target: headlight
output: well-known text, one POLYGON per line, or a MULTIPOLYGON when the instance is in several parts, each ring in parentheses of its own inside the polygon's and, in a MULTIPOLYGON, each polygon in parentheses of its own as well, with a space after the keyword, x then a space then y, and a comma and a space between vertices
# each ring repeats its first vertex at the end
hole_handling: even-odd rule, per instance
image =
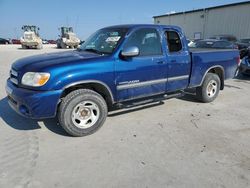
POLYGON ((42 86, 46 84, 50 77, 50 74, 48 73, 41 73, 31 72, 27 72, 27 74, 26 72, 22 78, 22 84, 28 86, 38 87, 42 86))

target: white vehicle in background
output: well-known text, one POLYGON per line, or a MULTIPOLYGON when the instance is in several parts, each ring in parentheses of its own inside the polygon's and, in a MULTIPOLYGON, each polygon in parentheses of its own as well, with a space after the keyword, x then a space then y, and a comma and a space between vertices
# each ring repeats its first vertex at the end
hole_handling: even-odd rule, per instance
POLYGON ((193 40, 187 39, 188 45, 190 47, 195 47, 195 42, 193 40))
POLYGON ((38 30, 39 32, 39 27, 38 27, 31 25, 24 25, 22 28, 22 29, 24 32, 23 37, 21 37, 20 41, 23 49, 32 48, 38 49, 42 49, 42 40, 39 35, 38 30))
POLYGON ((77 48, 79 45, 81 41, 80 40, 73 31, 73 28, 71 27, 61 27, 60 30, 61 30, 61 34, 59 39, 57 41, 57 48, 62 48, 64 49, 69 47, 70 48, 77 48))

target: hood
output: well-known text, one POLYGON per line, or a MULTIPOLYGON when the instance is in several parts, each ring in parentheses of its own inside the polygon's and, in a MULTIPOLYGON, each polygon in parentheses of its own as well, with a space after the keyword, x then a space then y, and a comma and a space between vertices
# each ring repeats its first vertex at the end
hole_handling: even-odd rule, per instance
POLYGON ((93 58, 100 57, 100 55, 88 52, 80 51, 71 51, 67 52, 47 53, 40 55, 32 56, 20 59, 13 63, 12 68, 17 71, 21 70, 21 69, 38 70, 52 66, 56 66, 60 64, 66 63, 70 63, 77 62, 82 60, 89 59, 93 58))

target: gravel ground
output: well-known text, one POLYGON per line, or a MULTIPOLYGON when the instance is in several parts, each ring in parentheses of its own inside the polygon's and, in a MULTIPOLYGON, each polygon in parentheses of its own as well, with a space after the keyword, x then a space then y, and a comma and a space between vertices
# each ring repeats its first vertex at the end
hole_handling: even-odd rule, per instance
POLYGON ((193 96, 186 96, 180 99, 173 99, 152 105, 145 106, 134 109, 120 111, 110 114, 104 126, 95 134, 81 138, 74 138, 67 135, 57 123, 55 119, 40 121, 31 120, 21 117, 11 110, 7 103, 5 91, 5 82, 8 77, 10 67, 12 62, 21 57, 50 52, 60 51, 52 45, 47 45, 41 50, 21 50, 18 45, 0 46, 0 76, 2 80, 0 84, 0 188, 10 188, 79 187, 130 187, 145 187, 208 188, 214 187, 225 188, 245 188, 250 187, 250 117, 249 113, 250 105, 250 77, 240 77, 226 82, 225 90, 221 92, 217 100, 209 104, 198 103, 193 96))

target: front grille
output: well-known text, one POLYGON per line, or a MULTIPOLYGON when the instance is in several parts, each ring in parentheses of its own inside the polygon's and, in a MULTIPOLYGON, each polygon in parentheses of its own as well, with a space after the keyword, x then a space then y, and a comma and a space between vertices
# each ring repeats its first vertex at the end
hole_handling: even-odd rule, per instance
POLYGON ((17 104, 17 103, 12 97, 8 96, 9 101, 16 106, 17 104))
POLYGON ((32 40, 33 39, 32 34, 25 34, 25 37, 23 37, 27 40, 32 40))
POLYGON ((10 81, 16 85, 18 85, 18 78, 17 80, 18 76, 18 72, 13 69, 11 69, 10 74, 10 81))

